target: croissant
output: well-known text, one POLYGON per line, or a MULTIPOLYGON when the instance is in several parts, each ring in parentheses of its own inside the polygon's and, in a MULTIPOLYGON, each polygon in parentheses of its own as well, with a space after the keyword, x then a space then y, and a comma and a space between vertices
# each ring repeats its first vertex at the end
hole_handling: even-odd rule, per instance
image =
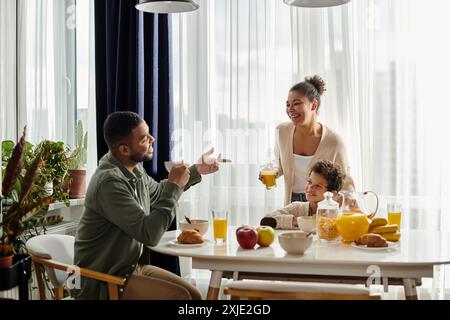
POLYGON ((183 231, 182 231, 180 235, 177 237, 178 243, 183 244, 196 244, 203 243, 203 239, 202 236, 197 229, 187 229, 183 231))
POLYGON ((367 245, 367 247, 388 247, 388 244, 386 240, 381 236, 379 234, 369 233, 370 234, 365 234, 361 236, 355 241, 357 245, 367 245))

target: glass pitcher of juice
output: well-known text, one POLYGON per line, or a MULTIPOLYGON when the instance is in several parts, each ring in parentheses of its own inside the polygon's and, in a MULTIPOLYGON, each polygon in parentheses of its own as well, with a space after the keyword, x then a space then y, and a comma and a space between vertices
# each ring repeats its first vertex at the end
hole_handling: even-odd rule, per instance
POLYGON ((371 220, 376 214, 378 207, 378 197, 373 191, 359 192, 350 192, 346 191, 339 193, 342 202, 340 210, 340 214, 336 222, 338 232, 341 237, 343 242, 350 243, 358 239, 362 235, 368 232, 371 220), (374 211, 366 215, 366 210, 364 204, 364 198, 369 194, 373 194, 376 199, 376 207, 374 211))

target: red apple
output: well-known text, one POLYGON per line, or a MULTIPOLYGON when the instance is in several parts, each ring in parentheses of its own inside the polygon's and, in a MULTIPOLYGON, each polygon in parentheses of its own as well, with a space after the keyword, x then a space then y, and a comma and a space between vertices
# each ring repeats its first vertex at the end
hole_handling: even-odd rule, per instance
POLYGON ((237 240, 240 246, 244 249, 253 249, 257 243, 258 239, 258 233, 253 227, 247 226, 241 226, 243 227, 239 227, 236 231, 237 240))

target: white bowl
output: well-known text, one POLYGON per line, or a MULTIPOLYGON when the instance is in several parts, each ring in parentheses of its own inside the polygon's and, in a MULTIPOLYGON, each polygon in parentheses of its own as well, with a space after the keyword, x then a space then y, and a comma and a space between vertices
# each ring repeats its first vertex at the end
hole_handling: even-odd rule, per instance
POLYGON ((203 235, 205 235, 208 230, 209 224, 208 220, 194 219, 190 219, 191 223, 190 225, 186 220, 180 221, 179 226, 182 231, 189 229, 197 229, 203 237, 203 235))
POLYGON ((279 234, 278 239, 281 247, 289 254, 298 255, 302 255, 311 245, 313 240, 312 236, 306 237, 307 233, 302 231, 296 231, 292 232, 287 232, 279 234))
POLYGON ((299 216, 301 217, 297 217, 297 222, 299 229, 303 231, 308 233, 316 229, 316 216, 299 216))

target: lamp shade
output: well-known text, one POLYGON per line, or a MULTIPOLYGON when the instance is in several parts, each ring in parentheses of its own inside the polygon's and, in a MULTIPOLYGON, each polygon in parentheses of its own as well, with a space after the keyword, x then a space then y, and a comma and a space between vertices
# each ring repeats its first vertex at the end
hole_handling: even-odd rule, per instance
POLYGON ((175 13, 188 12, 193 11, 199 8, 198 4, 197 4, 191 0, 174 0, 170 1, 152 0, 141 0, 139 4, 136 5, 136 9, 146 12, 155 13, 175 13))
POLYGON ((347 3, 351 1, 352 0, 283 0, 287 5, 299 7, 317 8, 324 7, 330 7, 342 5, 347 3))

